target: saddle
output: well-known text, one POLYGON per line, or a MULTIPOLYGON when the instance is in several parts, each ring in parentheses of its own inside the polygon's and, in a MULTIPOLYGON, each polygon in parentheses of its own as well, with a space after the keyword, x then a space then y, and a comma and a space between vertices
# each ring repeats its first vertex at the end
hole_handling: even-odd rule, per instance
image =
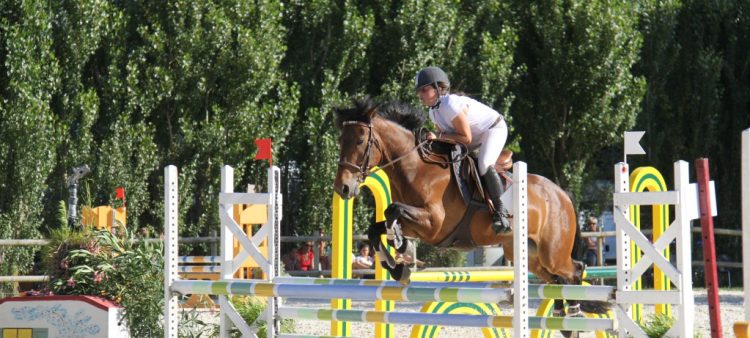
MULTIPOLYGON (((484 201, 487 207, 494 212, 494 206, 479 175, 479 171, 474 154, 467 156, 461 161, 453 164, 452 169, 452 173, 461 192, 462 197, 467 204, 473 200, 484 201)), ((494 166, 501 179, 504 192, 512 183, 511 175, 508 174, 513 165, 512 158, 513 152, 504 148, 494 166)))
MULTIPOLYGON (((487 210, 494 213, 494 206, 482 183, 476 163, 475 154, 464 154, 465 150, 457 144, 446 143, 437 141, 431 146, 432 155, 446 156, 450 160, 442 163, 450 162, 451 172, 467 208, 462 218, 454 229, 444 240, 436 245, 440 247, 448 247, 462 249, 471 249, 477 245, 471 237, 470 226, 471 220, 475 212, 479 210, 487 210)), ((501 178, 503 185, 503 191, 507 190, 512 184, 512 180, 508 170, 512 168, 512 151, 504 149, 495 163, 495 168, 501 178)))

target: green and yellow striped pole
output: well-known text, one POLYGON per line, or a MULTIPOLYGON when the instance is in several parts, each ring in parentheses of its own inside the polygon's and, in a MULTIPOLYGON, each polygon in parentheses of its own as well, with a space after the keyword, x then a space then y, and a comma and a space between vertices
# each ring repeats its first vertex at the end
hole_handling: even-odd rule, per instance
MULTIPOLYGON (((658 170, 651 166, 647 167, 640 167, 634 170, 630 175, 630 192, 663 192, 668 190, 664 178, 658 170)), ((669 205, 652 205, 652 242, 655 243, 666 230, 669 225, 669 205)), ((671 282, 661 270, 656 266, 654 266, 654 289, 659 290, 671 290, 671 282)), ((640 205, 630 205, 630 221, 639 229, 641 228, 640 224, 640 205)), ((631 242, 631 259, 633 266, 641 259, 641 251, 637 247, 635 242, 631 242)), ((668 304, 657 304, 655 307, 655 313, 671 316, 671 306, 668 304)), ((642 311, 643 305, 634 303, 632 307, 633 311, 632 318, 637 321, 642 321, 642 311)), ((670 250, 668 245, 662 253, 668 261, 670 258, 670 250)), ((642 281, 640 277, 634 285, 636 290, 642 289, 642 281)))
MULTIPOLYGON (((344 200, 334 191, 332 205, 333 216, 332 221, 332 273, 331 278, 351 279, 352 275, 351 268, 352 264, 353 240, 353 212, 354 206, 353 199, 344 200)), ((384 211, 391 203, 390 182, 385 172, 375 166, 360 188, 366 187, 370 190, 375 201, 375 222, 385 221, 384 211)), ((349 336, 351 331, 348 322, 332 321, 331 326, 331 335, 340 336, 349 336)), ((392 325, 385 323, 378 323, 375 327, 375 338, 394 338, 394 333, 392 325)), ((332 309, 347 309, 351 308, 351 301, 344 299, 336 299, 331 302, 332 309)), ((392 311, 394 307, 393 301, 376 301, 375 307, 376 311, 392 311)), ((378 264, 376 264, 376 280, 389 280, 391 275, 378 264)))

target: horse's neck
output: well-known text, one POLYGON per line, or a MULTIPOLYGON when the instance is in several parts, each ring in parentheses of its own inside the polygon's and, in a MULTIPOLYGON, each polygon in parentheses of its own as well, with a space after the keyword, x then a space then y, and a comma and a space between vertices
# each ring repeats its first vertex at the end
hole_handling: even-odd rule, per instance
MULTIPOLYGON (((396 159, 402 156, 410 157, 413 155, 408 152, 415 146, 415 138, 413 133, 395 123, 382 119, 377 119, 373 121, 375 126, 378 130, 377 136, 380 138, 380 144, 383 148, 382 150, 386 153, 384 158, 382 159, 383 163, 396 159)), ((405 158, 399 161, 400 162, 409 160, 409 158, 405 158)))
POLYGON ((387 155, 382 161, 381 165, 403 156, 403 158, 394 164, 384 169, 388 175, 394 195, 395 196, 409 196, 409 199, 416 200, 426 200, 429 196, 429 183, 426 187, 425 183, 434 177, 434 171, 440 167, 429 165, 422 160, 417 150, 413 149, 416 145, 414 133, 391 122, 381 120, 382 128, 378 134, 384 151, 387 155))

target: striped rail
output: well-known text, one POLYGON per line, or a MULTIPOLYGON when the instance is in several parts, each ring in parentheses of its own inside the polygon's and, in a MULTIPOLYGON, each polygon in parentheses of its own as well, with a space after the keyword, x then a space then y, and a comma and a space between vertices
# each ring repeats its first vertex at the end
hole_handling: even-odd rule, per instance
MULTIPOLYGON (((457 326, 483 328, 487 327, 506 328, 512 328, 513 316, 472 315, 454 314, 440 314, 405 312, 354 310, 315 309, 294 307, 280 307, 278 313, 283 318, 302 320, 335 321, 378 323, 422 325, 457 326)), ((589 331, 609 331, 615 328, 613 319, 529 317, 528 317, 530 329, 589 331)))
MULTIPOLYGON (((609 301, 614 299, 615 286, 594 286, 539 284, 530 284, 528 294, 530 299, 561 299, 578 300, 609 301)), ((274 279, 274 285, 304 285, 313 286, 328 285, 349 287, 356 286, 397 288, 407 288, 396 281, 362 280, 318 278, 278 277, 274 279)), ((457 289, 466 290, 479 289, 506 290, 509 294, 511 289, 507 289, 507 284, 482 282, 473 283, 461 282, 411 282, 407 287, 414 288, 428 288, 457 289)), ((475 303, 493 303, 485 300, 475 303)))
POLYGON ((172 286, 172 291, 184 294, 245 295, 310 299, 334 299, 346 295, 346 299, 368 301, 380 300, 426 302, 450 302, 491 303, 508 302, 512 300, 512 295, 509 289, 503 288, 473 288, 439 287, 391 286, 352 285, 342 284, 282 284, 242 280, 224 281, 175 281, 172 286))
MULTIPOLYGON (((454 282, 512 282, 514 277, 512 268, 504 267, 497 267, 497 270, 489 271, 473 271, 469 270, 461 271, 418 271, 411 274, 411 281, 421 281, 426 282, 431 281, 454 282)), ((599 278, 616 278, 617 271, 615 266, 602 266, 598 267, 587 267, 584 276, 585 279, 599 278)), ((538 279, 533 273, 529 273, 529 279, 538 279)))

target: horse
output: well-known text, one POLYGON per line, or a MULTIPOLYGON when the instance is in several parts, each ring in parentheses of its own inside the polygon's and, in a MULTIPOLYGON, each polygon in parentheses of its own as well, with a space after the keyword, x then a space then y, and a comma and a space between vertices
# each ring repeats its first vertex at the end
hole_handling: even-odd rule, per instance
MULTIPOLYGON (((340 132, 340 157, 333 189, 344 199, 354 198, 359 192, 359 186, 374 166, 380 166, 388 175, 391 185, 393 203, 386 210, 386 222, 396 221, 406 238, 418 238, 423 242, 432 245, 444 244, 444 240, 452 235, 468 207, 448 166, 423 160, 418 151, 413 151, 420 142, 417 132, 425 123, 425 113, 404 103, 393 102, 380 104, 369 98, 352 99, 353 106, 335 108, 336 125, 340 132)), ((578 246, 579 232, 575 211, 570 198, 564 190, 545 177, 528 174, 528 209, 529 268, 535 275, 548 283, 580 285, 585 265, 574 258, 574 247, 578 246)), ((502 245, 507 259, 513 260, 513 232, 497 234, 491 228, 491 216, 487 209, 475 211, 470 220, 469 231, 473 246, 502 245)), ((569 315, 573 315, 579 302, 585 312, 605 313, 609 307, 607 302, 583 302, 569 301, 569 315)), ((397 280, 409 275, 402 270, 409 268, 400 263, 398 270, 390 264, 382 264, 397 280)), ((379 224, 379 229, 369 229, 371 244, 375 249, 381 234, 385 232, 383 224, 379 224)), ((555 314, 565 315, 563 301, 555 301, 555 314)), ((383 253, 378 251, 379 260, 383 253)))

